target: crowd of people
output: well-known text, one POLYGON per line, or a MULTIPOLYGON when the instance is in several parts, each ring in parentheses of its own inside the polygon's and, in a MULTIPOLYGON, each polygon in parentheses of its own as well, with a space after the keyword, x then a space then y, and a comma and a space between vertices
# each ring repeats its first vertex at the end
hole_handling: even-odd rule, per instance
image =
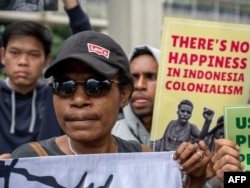
MULTIPOLYGON (((51 65, 52 34, 49 29, 38 23, 27 21, 14 22, 7 26, 2 36, 3 44, 1 51, 1 60, 6 70, 7 78, 0 82, 1 107, 0 112, 0 144, 0 159, 34 157, 40 154, 28 143, 36 141, 48 156, 107 153, 148 152, 152 151, 150 145, 150 135, 160 51, 149 45, 140 45, 133 48, 128 58, 120 45, 108 35, 93 31, 88 18, 76 0, 63 0, 73 34, 62 44, 55 60, 51 65), (51 80, 49 85, 39 83, 39 79, 42 74, 45 69, 44 77, 51 80), (123 115, 118 120, 119 114, 123 115)), ((209 149, 204 141, 200 141, 196 144, 188 141, 181 142, 176 149, 172 158, 180 163, 180 169, 187 177, 184 182, 183 187, 202 187, 210 179, 214 177, 223 182, 224 172, 229 171, 241 171, 243 167, 240 160, 239 147, 232 141, 225 139, 216 139, 214 146, 213 154, 209 149)))

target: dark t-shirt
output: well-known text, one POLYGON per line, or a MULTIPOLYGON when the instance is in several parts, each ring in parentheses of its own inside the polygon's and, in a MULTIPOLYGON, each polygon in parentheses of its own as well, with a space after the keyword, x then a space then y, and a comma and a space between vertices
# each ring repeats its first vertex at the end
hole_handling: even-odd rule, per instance
MULTIPOLYGON (((141 145, 141 144, 135 141, 127 141, 120 138, 114 136, 115 139, 118 147, 118 152, 121 153, 138 152, 142 152, 141 145)), ((66 155, 63 151, 62 152, 56 143, 55 140, 56 137, 53 137, 53 138, 37 142, 43 147, 43 148, 47 153, 50 156, 66 155)), ((12 158, 35 157, 39 156, 29 144, 23 144, 15 150, 12 154, 12 158)))

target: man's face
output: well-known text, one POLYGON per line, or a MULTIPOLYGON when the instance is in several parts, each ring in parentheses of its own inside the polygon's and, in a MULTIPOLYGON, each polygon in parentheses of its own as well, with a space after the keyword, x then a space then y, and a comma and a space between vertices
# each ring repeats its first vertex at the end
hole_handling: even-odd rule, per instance
MULTIPOLYGON (((107 93, 102 95, 94 96, 87 95, 84 90, 82 85, 77 85, 75 91, 71 95, 63 96, 53 95, 53 101, 55 110, 57 118, 61 127, 66 134, 74 140, 90 143, 90 142, 103 140, 106 136, 111 134, 111 130, 116 121, 119 110, 121 108, 125 105, 129 96, 129 92, 131 92, 131 87, 128 92, 120 92, 118 88, 118 83, 112 83, 111 89, 107 93)), ((64 80, 85 81, 90 78, 100 78, 100 75, 92 69, 83 63, 77 60, 68 60, 63 66, 62 70, 63 72, 61 76, 56 80, 64 80)), ((117 75, 111 79, 113 80, 117 80, 117 75)))
POLYGON ((10 79, 10 83, 11 87, 15 90, 23 93, 28 92, 33 89, 37 85, 37 81, 40 77, 42 73, 43 68, 47 65, 47 60, 44 53, 43 46, 41 42, 35 38, 31 36, 26 36, 20 35, 22 36, 15 36, 11 37, 6 48, 2 50, 2 63, 4 64, 6 73, 10 79))
POLYGON ((181 106, 180 104, 180 107, 177 112, 178 116, 178 118, 179 122, 183 123, 183 124, 188 122, 192 115, 192 110, 193 110, 192 106, 186 104, 182 104, 181 106))
POLYGON ((152 56, 148 55, 140 55, 132 60, 130 66, 131 74, 133 75, 134 79, 134 89, 131 99, 131 105, 134 112, 138 117, 152 116, 154 103, 156 84, 158 65, 156 61, 152 56))

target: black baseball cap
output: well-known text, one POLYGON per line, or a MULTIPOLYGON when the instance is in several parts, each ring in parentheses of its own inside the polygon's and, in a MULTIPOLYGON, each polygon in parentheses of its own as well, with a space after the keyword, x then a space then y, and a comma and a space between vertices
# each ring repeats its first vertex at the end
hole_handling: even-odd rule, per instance
POLYGON ((118 43, 108 35, 99 32, 93 31, 84 31, 73 35, 64 41, 61 47, 53 64, 48 67, 44 74, 44 77, 47 78, 54 75, 58 71, 57 67, 63 62, 69 59, 76 59, 81 61, 89 66, 102 75, 107 77, 111 77, 118 73, 118 71, 130 73, 129 61, 124 51, 118 43))

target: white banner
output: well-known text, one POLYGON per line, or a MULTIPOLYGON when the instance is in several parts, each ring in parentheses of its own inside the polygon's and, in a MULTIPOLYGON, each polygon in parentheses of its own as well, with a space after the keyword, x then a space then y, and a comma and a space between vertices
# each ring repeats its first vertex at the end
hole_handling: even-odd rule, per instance
POLYGON ((153 152, 149 153, 130 153, 108 154, 79 155, 75 156, 38 157, 17 159, 1 160, 0 163, 0 188, 15 188, 19 187, 32 188, 47 188, 51 187, 56 188, 133 188, 182 188, 181 175, 178 163, 172 159, 172 152, 153 152))

